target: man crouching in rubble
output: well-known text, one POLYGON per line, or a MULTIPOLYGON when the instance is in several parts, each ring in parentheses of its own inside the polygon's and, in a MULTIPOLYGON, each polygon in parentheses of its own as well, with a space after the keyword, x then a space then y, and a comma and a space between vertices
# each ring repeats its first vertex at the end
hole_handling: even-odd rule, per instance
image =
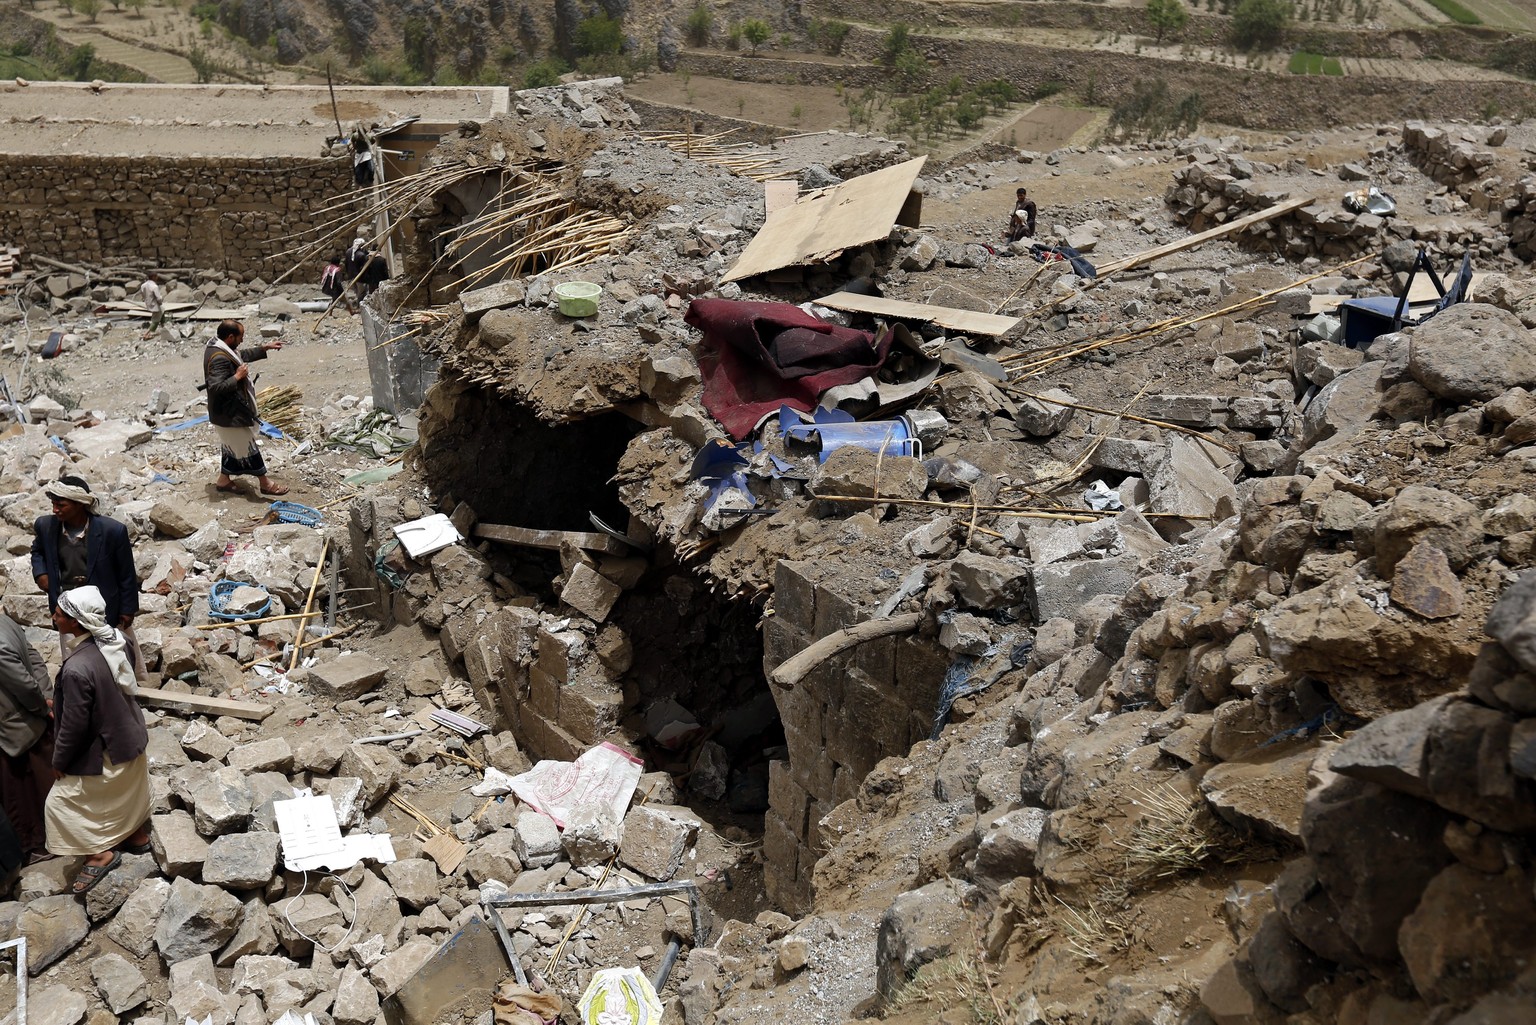
POLYGON ((1011 243, 1034 237, 1035 233, 1037 211, 1036 204, 1027 197, 1027 188, 1017 188, 1014 207, 1005 236, 1006 240, 1011 243))
POLYGON ((214 427, 220 444, 220 473, 215 484, 217 491, 229 493, 237 490, 233 477, 243 475, 257 476, 261 495, 274 496, 288 494, 289 488, 270 479, 258 443, 260 420, 254 386, 247 363, 266 358, 268 352, 283 348, 280 340, 241 347, 244 336, 243 324, 228 319, 219 324, 214 335, 206 344, 203 358, 209 420, 214 427))

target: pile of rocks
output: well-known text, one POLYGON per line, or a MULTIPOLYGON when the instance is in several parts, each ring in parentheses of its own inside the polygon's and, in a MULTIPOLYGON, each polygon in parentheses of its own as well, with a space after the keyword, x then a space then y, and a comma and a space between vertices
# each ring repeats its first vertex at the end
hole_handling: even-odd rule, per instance
POLYGON ((1409 121, 1402 128, 1402 148, 1423 172, 1438 183, 1455 187, 1480 179, 1495 163, 1495 153, 1485 147, 1499 147, 1507 139, 1507 130, 1501 127, 1487 128, 1468 127, 1455 132, 1418 121, 1409 121))

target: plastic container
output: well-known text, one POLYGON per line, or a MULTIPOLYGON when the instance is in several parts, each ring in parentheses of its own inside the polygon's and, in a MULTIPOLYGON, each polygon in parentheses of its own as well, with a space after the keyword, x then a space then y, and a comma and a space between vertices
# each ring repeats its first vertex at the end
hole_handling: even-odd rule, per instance
POLYGON ((585 317, 593 315, 597 312, 597 302, 602 293, 602 287, 596 284, 582 281, 574 281, 557 285, 552 292, 557 299, 559 311, 567 317, 585 317))
POLYGON ((914 434, 905 418, 890 420, 827 424, 805 424, 786 431, 786 437, 815 446, 819 462, 825 462, 832 452, 842 447, 855 446, 874 452, 893 455, 922 457, 922 443, 914 434))

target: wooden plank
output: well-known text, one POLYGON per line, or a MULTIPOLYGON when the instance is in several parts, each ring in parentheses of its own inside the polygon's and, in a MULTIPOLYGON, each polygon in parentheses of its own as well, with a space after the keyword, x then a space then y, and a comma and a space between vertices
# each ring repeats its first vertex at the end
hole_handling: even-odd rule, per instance
POLYGON ((273 712, 273 707, 269 705, 200 695, 169 692, 141 686, 135 695, 140 704, 168 708, 177 711, 215 716, 226 715, 254 721, 262 721, 273 712))
POLYGON ((543 530, 495 524, 479 523, 474 530, 475 536, 501 542, 528 547, 558 551, 565 542, 582 549, 612 555, 624 555, 630 549, 620 541, 602 532, 586 532, 543 530))
POLYGON ((451 834, 446 832, 436 834, 422 845, 422 851, 430 856, 444 875, 452 875, 463 861, 467 853, 467 846, 451 834))
POLYGON ((1324 294, 1310 296, 1308 315, 1313 316, 1323 313, 1333 313, 1343 301, 1352 297, 1336 294, 1324 294))
POLYGON ((827 254, 885 239, 899 219, 912 220, 912 187, 927 158, 921 157, 854 178, 801 200, 769 217, 722 282, 729 282, 813 261, 827 254))
POLYGON ((990 336, 1001 336, 1019 324, 1021 318, 1011 317, 845 292, 839 292, 812 301, 834 309, 930 322, 955 331, 990 336))
POLYGON ((1096 268, 1100 278, 1151 262, 1162 257, 1189 249, 1255 225, 1263 223, 1313 203, 1315 197, 1298 197, 1287 200, 1263 210, 1175 242, 1162 245, 1135 255, 1100 265, 1096 268))
POLYGON ((508 281, 461 293, 460 301, 466 317, 474 317, 493 309, 502 308, 522 302, 525 296, 525 289, 520 281, 508 281))

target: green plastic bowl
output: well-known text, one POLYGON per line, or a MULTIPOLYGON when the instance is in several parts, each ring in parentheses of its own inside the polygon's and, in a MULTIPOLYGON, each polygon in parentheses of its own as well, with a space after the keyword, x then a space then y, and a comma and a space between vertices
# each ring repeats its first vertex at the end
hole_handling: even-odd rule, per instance
POLYGON ((593 315, 597 312, 597 302, 602 293, 602 287, 594 283, 582 281, 574 281, 558 285, 553 290, 560 312, 567 317, 585 317, 593 315))

